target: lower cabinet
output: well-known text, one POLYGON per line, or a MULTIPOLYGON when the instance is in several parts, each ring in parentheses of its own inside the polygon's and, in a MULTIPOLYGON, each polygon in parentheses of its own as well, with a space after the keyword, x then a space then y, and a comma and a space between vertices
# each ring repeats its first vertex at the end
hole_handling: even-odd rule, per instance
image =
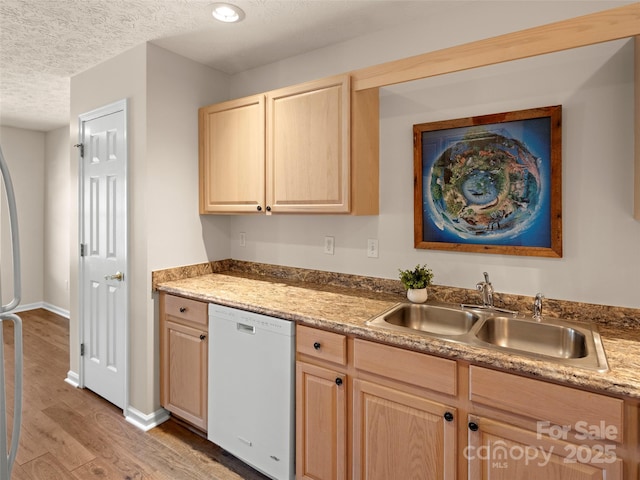
POLYGON ((372 480, 405 479, 455 479, 456 463, 455 459, 456 441, 455 410, 435 402, 391 388, 360 380, 355 378, 353 391, 354 397, 354 478, 372 480))
POLYGON ((435 399, 435 397, 455 400, 457 377, 456 361, 436 357, 359 339, 353 341, 353 365, 355 369, 353 384, 353 478, 357 480, 413 479, 418 480, 452 480, 456 478, 456 431, 457 413, 455 408, 435 399))
POLYGON ((469 417, 469 449, 464 453, 469 461, 470 477, 480 479, 498 479, 591 480, 623 480, 622 448, 625 436, 624 400, 472 365, 469 371, 469 396, 475 410, 483 408, 492 416, 504 412, 516 419, 529 419, 530 429, 517 428, 502 421, 492 420, 489 415, 469 417))
POLYGON ((345 335, 297 325, 296 334, 296 478, 310 480, 345 480, 349 478, 348 471, 348 378, 346 373, 347 359, 347 339, 345 335))
POLYGON ((512 480, 517 479, 538 480, 623 480, 623 461, 616 456, 614 443, 592 445, 578 444, 539 434, 539 432, 522 429, 491 419, 470 415, 469 420, 469 434, 468 445, 463 452, 469 463, 469 478, 476 480, 512 480))
POLYGON ((619 480, 636 478, 639 458, 640 421, 636 404, 622 399, 448 359, 298 325, 297 346, 297 479, 321 480, 402 480, 406 479, 491 480, 619 480))
POLYGON ((296 371, 297 390, 296 394, 297 438, 296 443, 297 479, 331 479, 340 480, 347 479, 347 384, 345 375, 337 371, 297 361, 296 371))
POLYGON ((208 349, 207 304, 177 296, 160 293, 160 400, 163 407, 179 418, 204 431, 207 431, 207 397, 208 349))

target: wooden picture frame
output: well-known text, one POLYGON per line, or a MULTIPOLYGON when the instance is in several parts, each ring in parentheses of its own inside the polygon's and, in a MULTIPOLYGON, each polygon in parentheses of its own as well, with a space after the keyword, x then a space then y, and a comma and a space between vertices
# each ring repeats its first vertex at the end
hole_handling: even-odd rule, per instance
POLYGON ((483 253, 552 257, 562 257, 562 198, 561 135, 562 107, 558 105, 509 112, 413 125, 414 141, 414 244, 416 248, 483 253))

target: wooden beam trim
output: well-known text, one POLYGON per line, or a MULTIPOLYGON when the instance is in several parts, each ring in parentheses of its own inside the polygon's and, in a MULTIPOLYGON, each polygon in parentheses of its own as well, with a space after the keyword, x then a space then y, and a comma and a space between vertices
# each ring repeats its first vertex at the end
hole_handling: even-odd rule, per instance
POLYGON ((357 70, 352 73, 352 84, 355 91, 384 86, 516 60, 590 45, 640 35, 640 2, 629 5, 528 29, 483 40, 473 42, 357 70))

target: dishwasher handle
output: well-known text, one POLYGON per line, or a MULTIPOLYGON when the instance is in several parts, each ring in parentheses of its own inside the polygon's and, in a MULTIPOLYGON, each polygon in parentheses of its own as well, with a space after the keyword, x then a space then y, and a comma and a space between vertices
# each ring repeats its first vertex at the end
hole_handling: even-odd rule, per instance
POLYGON ((235 325, 237 325, 237 330, 243 333, 251 334, 255 334, 255 326, 253 326, 245 324, 239 322, 235 325))

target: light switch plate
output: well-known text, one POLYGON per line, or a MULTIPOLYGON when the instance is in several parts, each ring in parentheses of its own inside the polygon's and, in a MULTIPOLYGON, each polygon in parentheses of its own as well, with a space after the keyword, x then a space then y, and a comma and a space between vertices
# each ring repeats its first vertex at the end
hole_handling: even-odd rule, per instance
POLYGON ((333 255, 334 253, 334 237, 332 236, 325 236, 324 241, 324 253, 326 254, 333 255))
POLYGON ((367 257, 372 258, 378 258, 378 240, 376 239, 368 239, 367 242, 367 257))

